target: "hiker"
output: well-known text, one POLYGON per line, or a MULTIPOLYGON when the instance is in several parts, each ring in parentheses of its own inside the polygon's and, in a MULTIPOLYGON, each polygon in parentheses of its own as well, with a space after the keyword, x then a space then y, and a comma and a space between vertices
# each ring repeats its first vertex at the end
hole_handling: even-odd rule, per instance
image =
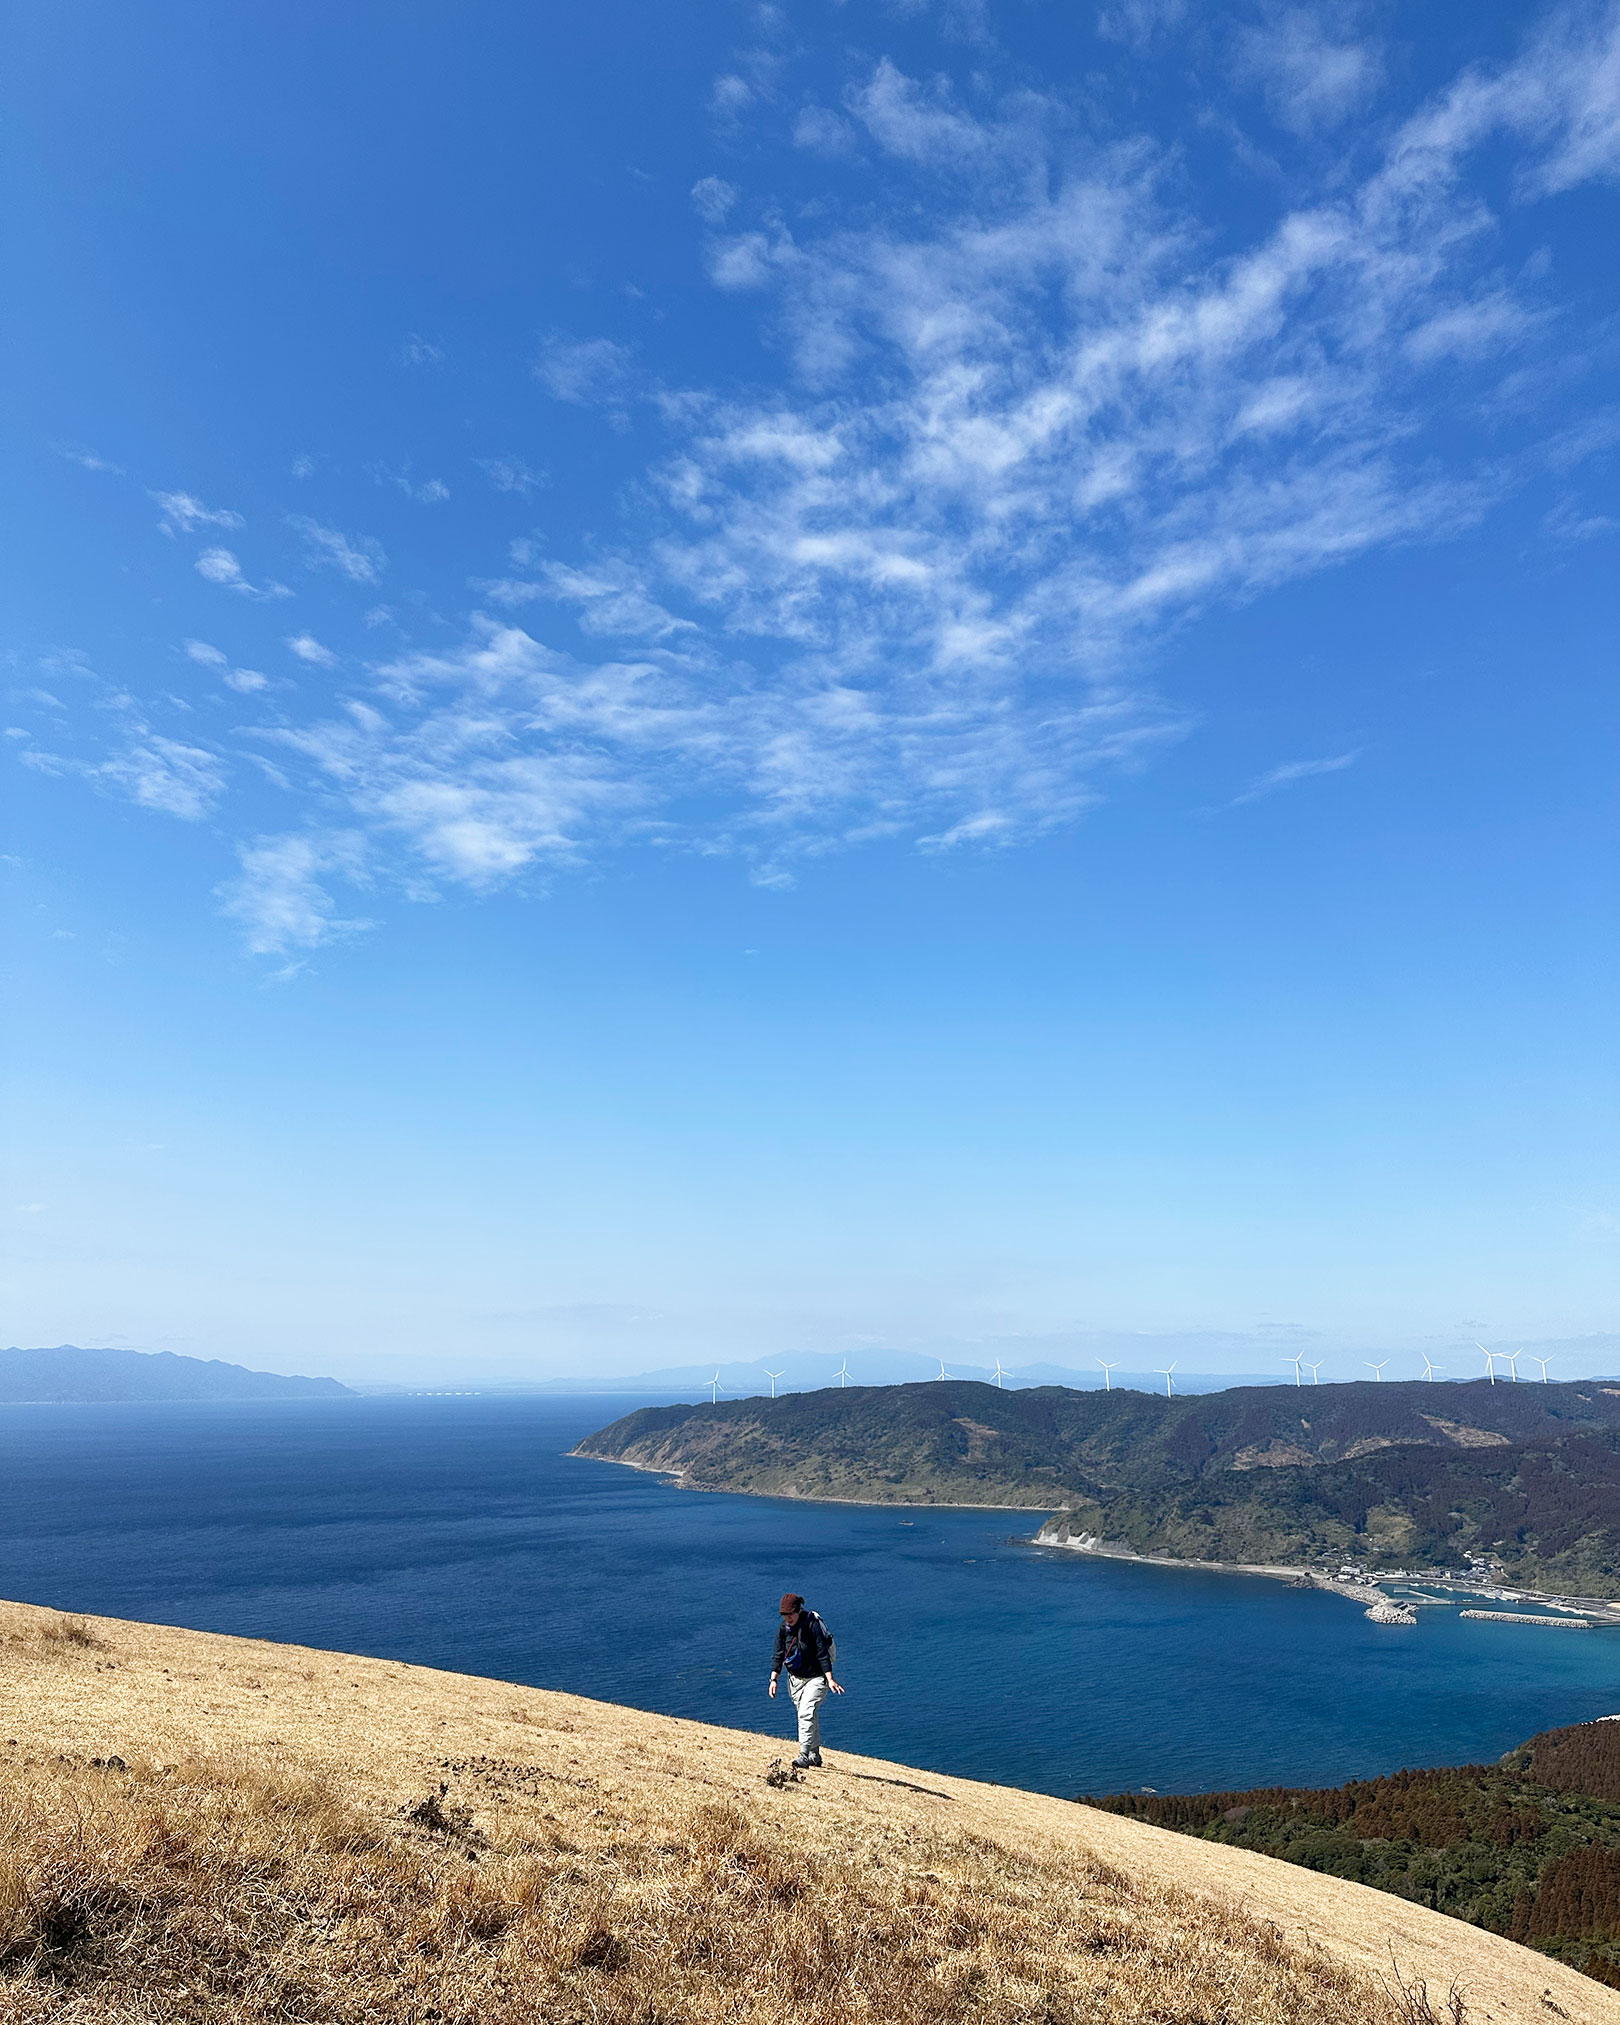
POLYGON ((822 1767, 819 1710, 828 1693, 841 1694, 845 1691, 833 1676, 837 1646, 818 1614, 806 1608, 803 1596, 790 1592, 781 1597, 769 1689, 770 1697, 776 1697, 779 1677, 785 1666, 798 1720, 799 1754, 793 1762, 797 1768, 822 1767))

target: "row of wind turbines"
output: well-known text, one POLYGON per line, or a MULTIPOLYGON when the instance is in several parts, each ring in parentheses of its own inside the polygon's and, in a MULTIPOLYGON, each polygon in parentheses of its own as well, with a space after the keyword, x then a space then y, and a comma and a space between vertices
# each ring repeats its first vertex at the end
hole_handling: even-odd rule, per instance
MULTIPOLYGON (((1496 1362, 1501 1361, 1507 1366, 1511 1382, 1519 1382, 1518 1362, 1521 1356, 1528 1362, 1540 1365, 1542 1384, 1550 1383, 1547 1367, 1550 1360, 1521 1351, 1493 1351, 1476 1342, 1475 1346, 1486 1359, 1486 1374, 1491 1384, 1496 1384, 1496 1362)), ((1309 1362, 1300 1354, 1287 1360, 1294 1368, 1296 1386, 1303 1386, 1303 1370, 1311 1370, 1313 1385, 1319 1384, 1319 1373, 1324 1360, 1309 1362)), ((1425 1354, 1421 1353, 1424 1367, 1423 1377, 1428 1383, 1447 1374, 1425 1354)), ((1390 1359, 1386 1358, 1376 1363, 1363 1359, 1364 1367, 1373 1372, 1375 1382, 1382 1382, 1382 1374, 1390 1359)), ((1167 1397, 1172 1396, 1172 1375, 1177 1366, 1174 1362, 1169 1369, 1154 1372, 1165 1379, 1167 1397)), ((1098 1358, 1097 1364, 1104 1372, 1106 1389, 1111 1389, 1111 1372, 1118 1364, 1107 1364, 1098 1358)))
MULTIPOLYGON (((1491 1350, 1476 1342, 1475 1346, 1486 1360, 1486 1374, 1491 1384, 1496 1384, 1496 1362, 1501 1361, 1508 1369, 1510 1382, 1519 1382, 1518 1362, 1520 1358, 1540 1366, 1542 1384, 1550 1383, 1547 1369, 1550 1359, 1536 1356, 1524 1351, 1491 1350)), ((1323 1360, 1308 1364, 1301 1356, 1287 1360, 1294 1366, 1296 1385, 1302 1385, 1302 1368, 1313 1372, 1313 1384, 1319 1383, 1318 1375, 1323 1360)), ((1446 1375, 1442 1367, 1437 1367, 1427 1355, 1422 1355, 1424 1380, 1431 1382, 1437 1377, 1446 1375)), ((1363 1359, 1364 1367, 1372 1371, 1376 1382, 1381 1382, 1383 1371, 1390 1360, 1386 1359, 1376 1363, 1363 1359)))
MULTIPOLYGON (((1509 1382, 1520 1382, 1518 1367, 1520 1358, 1540 1366, 1542 1383, 1549 1383, 1548 1359, 1522 1351, 1491 1350, 1476 1342, 1475 1346, 1486 1360, 1486 1374, 1491 1384, 1496 1384, 1496 1362, 1506 1365, 1509 1382)), ((1311 1371, 1313 1385, 1319 1384, 1319 1373, 1325 1360, 1307 1361, 1301 1354, 1286 1360, 1293 1365, 1296 1386, 1303 1386, 1303 1370, 1311 1371)), ((1424 1353, 1423 1379, 1430 1382, 1447 1374, 1424 1353)), ((1121 1361, 1095 1360, 1105 1379, 1105 1390, 1111 1391, 1111 1374, 1121 1361)), ((1167 1368, 1153 1372, 1164 1379, 1167 1397, 1173 1396, 1173 1376, 1178 1364, 1174 1362, 1167 1368)), ((1363 1360, 1364 1366, 1373 1372, 1375 1382, 1382 1382, 1382 1373, 1391 1359, 1375 1362, 1363 1360)), ((833 1375, 842 1390, 851 1380, 846 1358, 833 1375)), ((997 1358, 992 1381, 999 1390, 1010 1376, 997 1358)), ((717 1403, 723 1387, 718 1367, 711 1380, 711 1403, 717 1403)), ((786 1371, 763 1371, 770 1382, 772 1400, 777 1397, 777 1385, 786 1371)), ((953 1377, 941 1359, 936 1379, 943 1381, 953 1377)))
MULTIPOLYGON (((1006 1371, 998 1358, 992 1380, 999 1389, 1012 1374, 1006 1371)), ((850 1377, 846 1359, 833 1375, 842 1390, 849 1383, 850 1377)), ((721 1383, 718 1367, 711 1380, 711 1403, 717 1403, 720 1391, 726 1389, 721 1383)), ((769 1379, 771 1386, 771 1399, 777 1398, 776 1385, 786 1372, 764 1370, 762 1374, 769 1379)), ((949 1380, 952 1376, 940 1359, 937 1380, 949 1380)))

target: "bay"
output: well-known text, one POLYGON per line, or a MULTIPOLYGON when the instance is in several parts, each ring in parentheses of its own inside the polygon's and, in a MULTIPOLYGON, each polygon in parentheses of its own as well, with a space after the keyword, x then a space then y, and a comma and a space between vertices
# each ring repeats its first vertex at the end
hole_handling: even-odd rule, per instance
POLYGON ((789 1707, 764 1696, 778 1594, 801 1589, 835 1629, 847 1695, 827 1712, 828 1746, 1057 1794, 1332 1783, 1407 1766, 1493 1758, 1539 1729, 1620 1709, 1620 1631, 1560 1632, 1461 1619, 1452 1608, 1425 1609, 1415 1630, 1374 1626, 1348 1601, 1270 1581, 1075 1557, 1028 1545, 1038 1514, 826 1505, 684 1492, 656 1478, 566 1455, 578 1438, 627 1409, 622 1399, 462 1397, 142 1406, 0 1407, 0 1593, 22 1601, 389 1657, 613 1700, 647 1711, 649 1734, 668 1715, 789 1734, 789 1707))

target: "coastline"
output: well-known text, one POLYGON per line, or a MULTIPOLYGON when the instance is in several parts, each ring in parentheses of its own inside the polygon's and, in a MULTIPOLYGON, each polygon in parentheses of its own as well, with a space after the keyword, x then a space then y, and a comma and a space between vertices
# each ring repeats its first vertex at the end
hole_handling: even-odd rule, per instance
POLYGON ((684 1471, 634 1461, 627 1458, 597 1455, 578 1447, 566 1452, 569 1458, 605 1462, 664 1478, 674 1488, 701 1493, 742 1496, 798 1502, 831 1504, 912 1511, 981 1511, 1023 1514, 1051 1513, 1049 1500, 1027 1506, 975 1501, 963 1502, 939 1500, 924 1501, 843 1497, 810 1494, 784 1489, 760 1489, 692 1483, 684 1471))
MULTIPOLYGON (((1250 1564, 1143 1554, 1088 1538, 1041 1538, 1053 1514, 1050 1504, 1010 1505, 995 1503, 858 1498, 693 1483, 683 1470, 593 1453, 578 1447, 567 1452, 570 1458, 604 1462, 661 1477, 674 1488, 698 1492, 909 1511, 981 1511, 1017 1514, 1046 1513, 1048 1518, 1027 1543, 1035 1547, 1130 1562, 1147 1567, 1261 1577, 1285 1582, 1294 1587, 1329 1592, 1368 1609, 1388 1600, 1387 1585, 1418 1585, 1447 1592, 1442 1596, 1405 1595, 1400 1601, 1408 1608, 1447 1607, 1454 1601, 1477 1598, 1496 1606, 1527 1600, 1605 1624, 1620 1626, 1620 1600, 1577 1596, 1477 1581, 1459 1581, 1401 1569, 1381 1573, 1362 1584, 1321 1576, 1304 1564, 1250 1564)), ((1499 1608, 1487 1615, 1510 1616, 1499 1608)))
POLYGON ((1302 1564, 1246 1564, 1137 1553, 1130 1549, 1103 1544, 1089 1536, 1056 1538, 1043 1538, 1044 1528, 1032 1540, 1033 1546, 1119 1560, 1152 1567, 1259 1576, 1286 1581, 1294 1586, 1327 1589, 1355 1600, 1369 1601, 1378 1583, 1363 1585, 1332 1581, 1317 1576, 1302 1564))
MULTIPOLYGON (((1288 1581, 1291 1586, 1330 1592, 1367 1607, 1386 1597, 1389 1586, 1418 1584, 1447 1592, 1444 1596, 1405 1595, 1401 1600, 1410 1608, 1446 1607, 1454 1600, 1477 1597, 1498 1606, 1529 1600, 1565 1614, 1551 1618, 1554 1623, 1599 1618, 1620 1626, 1620 1602, 1474 1581, 1463 1581, 1406 1570, 1393 1570, 1377 1574, 1360 1584, 1322 1576, 1303 1564, 1247 1564, 1141 1554, 1125 1548, 1106 1545, 1092 1537, 1041 1538, 1038 1533, 1031 1543, 1044 1548, 1132 1562, 1142 1566, 1258 1576, 1288 1581)), ((1498 1608, 1483 1615, 1512 1619, 1512 1613, 1498 1608)), ((1536 1623, 1541 1619, 1527 1614, 1521 1621, 1536 1623)))

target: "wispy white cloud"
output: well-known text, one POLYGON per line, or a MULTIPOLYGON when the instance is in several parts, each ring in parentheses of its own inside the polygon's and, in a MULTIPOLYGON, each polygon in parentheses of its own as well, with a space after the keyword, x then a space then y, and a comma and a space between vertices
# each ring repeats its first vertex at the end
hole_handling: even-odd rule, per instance
POLYGON ((556 399, 581 404, 623 397, 630 386, 633 356, 628 347, 607 338, 578 341, 555 336, 547 341, 533 365, 535 376, 556 399))
POLYGON ((416 504, 442 504, 451 498, 450 488, 442 480, 435 478, 419 481, 413 479, 408 468, 398 469, 378 463, 367 466, 367 473, 376 483, 391 486, 416 504))
POLYGON ((550 561, 538 563, 533 579, 499 579, 479 586, 491 600, 509 608, 543 599, 573 608, 582 631, 593 635, 660 641, 701 631, 695 620, 677 616, 649 595, 643 579, 622 560, 614 559, 596 567, 581 569, 550 561))
POLYGON ((89 472, 117 476, 125 475, 122 467, 93 453, 67 445, 58 444, 53 446, 57 455, 89 472))
POLYGON ((1311 778, 1342 772, 1356 763, 1361 756, 1360 748, 1330 757, 1286 762, 1260 776, 1229 802, 1228 807, 1238 807, 1258 801, 1283 788, 1311 778))
POLYGON ((194 663, 215 670, 224 684, 240 694, 250 695, 265 691, 270 685, 267 677, 258 671, 232 667, 226 654, 216 646, 195 639, 185 642, 185 653, 194 663))
POLYGON ((229 509, 209 509, 193 495, 182 491, 169 492, 153 492, 150 496, 160 509, 160 527, 167 535, 190 534, 201 528, 240 528, 244 523, 241 515, 229 509))
POLYGON ((440 346, 415 333, 410 333, 400 348, 400 361, 409 366, 437 366, 445 363, 446 351, 440 346))
POLYGON ((1620 534, 1620 520, 1610 515, 1585 509, 1574 495, 1566 495, 1544 516, 1543 529, 1550 537, 1558 541, 1586 541, 1620 534))
POLYGON ((858 145, 856 130, 851 122, 827 107, 812 105, 801 110, 794 124, 792 138, 796 147, 833 159, 847 156, 855 152, 858 145))
POLYGON ((901 833, 925 810, 944 818, 929 834, 930 847, 1005 841, 1039 809, 1041 821, 1076 812, 1095 796, 1087 777, 1100 768, 1129 763, 1169 729, 1135 698, 1095 692, 1079 703, 1054 699, 1037 726, 993 714, 967 692, 921 685, 905 699, 867 694, 813 664, 778 682, 722 681, 716 664, 660 649, 635 660, 584 662, 550 649, 521 627, 484 621, 456 652, 408 655, 377 670, 370 695, 313 724, 268 726, 261 735, 282 766, 299 766, 311 795, 340 800, 366 834, 407 850, 408 877, 487 888, 534 869, 575 862, 592 843, 651 835, 740 850, 767 880, 787 876, 782 857, 835 839, 901 833), (709 801, 701 818, 675 812, 695 792, 709 801), (1017 813, 1000 817, 982 803, 995 792, 1017 813))
POLYGON ((1099 10, 1097 18, 1097 30, 1104 38, 1141 51, 1179 26, 1187 14, 1186 0, 1113 0, 1099 10))
POLYGON ((928 85, 907 76, 886 57, 865 81, 850 88, 846 99, 851 110, 886 152, 922 165, 959 167, 981 161, 997 144, 997 134, 955 103, 949 80, 938 79, 928 85))
POLYGON ((733 186, 717 176, 710 175, 701 179, 693 185, 690 194, 695 208, 706 223, 715 226, 720 225, 736 201, 737 192, 733 186))
MULTIPOLYGON (((632 532, 572 553, 512 552, 512 572, 477 585, 484 609, 524 610, 525 624, 475 615, 458 647, 410 652, 259 728, 300 812, 318 825, 272 839, 232 905, 265 947, 307 946, 337 931, 329 887, 362 859, 324 855, 326 828, 361 842, 365 877, 481 890, 575 862, 594 847, 649 837, 734 852, 767 884, 800 856, 886 835, 932 850, 996 848, 1070 819, 1185 727, 1154 691, 1153 657, 1176 630, 1216 601, 1239 601, 1375 550, 1448 536, 1478 520, 1533 466, 1591 455, 1594 434, 1515 454, 1456 447, 1511 376, 1546 357, 1558 328, 1555 285, 1529 268, 1506 280, 1490 200, 1525 205, 1619 167, 1620 13, 1615 7, 1555 16, 1513 62, 1469 70, 1406 119, 1332 140, 1378 80, 1378 54, 1351 35, 1350 16, 1285 9, 1264 81, 1279 114, 1313 135, 1319 177, 1234 247, 1174 193, 1186 188, 1169 148, 1080 138, 1071 110, 1022 86, 995 97, 909 76, 890 60, 869 64, 842 95, 841 133, 887 165, 847 220, 829 198, 726 233, 721 191, 704 197, 712 275, 722 288, 755 290, 783 366, 768 391, 668 387, 613 339, 551 339, 533 370, 554 399, 618 412, 634 396, 667 445, 626 498, 632 532), (575 653, 554 646, 548 606, 573 615, 575 653)), ((295 519, 313 560, 368 585, 384 567, 380 550, 311 520, 295 519)), ((1348 767, 1355 751, 1289 762, 1251 782, 1235 805, 1348 767)), ((1141 0, 1112 8, 1108 31, 1131 41, 1158 34, 1176 10, 1141 0)), ((753 110, 795 118, 740 61, 735 73, 753 110)), ((213 580, 242 588, 229 550, 213 580)))
POLYGON ((379 580, 386 566, 386 557, 379 543, 364 535, 353 542, 340 532, 307 516, 289 515, 287 524, 303 537, 309 566, 331 568, 355 583, 372 584, 379 580))
POLYGON ((711 89, 710 106, 712 111, 727 118, 736 118, 754 102, 755 92, 744 78, 734 73, 726 73, 716 79, 711 89))
POLYGON ((341 713, 301 727, 275 727, 262 734, 286 763, 302 762, 328 795, 337 793, 371 830, 405 842, 422 872, 482 889, 540 862, 571 860, 609 816, 623 816, 646 802, 647 790, 608 748, 652 755, 683 727, 692 707, 649 666, 580 667, 515 628, 484 625, 465 648, 449 655, 410 655, 379 670, 374 702, 353 699, 341 713))
POLYGON ((214 753, 152 733, 134 743, 126 754, 108 761, 97 770, 99 777, 121 788, 138 804, 188 820, 198 820, 211 811, 224 793, 226 774, 224 763, 214 753))
POLYGON ((1283 125, 1301 135, 1339 124, 1366 102, 1380 81, 1384 61, 1376 43, 1354 33, 1353 17, 1335 22, 1322 7, 1286 6, 1271 10, 1261 21, 1241 31, 1238 38, 1240 70, 1263 85, 1274 114, 1283 125))
POLYGON ((364 919, 341 919, 329 884, 336 879, 362 884, 367 876, 366 840, 350 831, 260 836, 238 847, 239 875, 217 889, 224 914, 240 923, 248 950, 255 955, 283 957, 294 956, 370 926, 364 919))
POLYGON ((286 645, 297 658, 308 665, 330 668, 336 665, 337 655, 310 633, 304 632, 287 638, 286 645))
POLYGON ((525 496, 549 483, 545 472, 532 468, 520 457, 476 459, 477 464, 497 491, 525 496))
POLYGON ((288 587, 274 580, 268 580, 262 585, 255 585, 245 575, 235 554, 225 547, 209 547, 199 555, 194 565, 198 574, 211 583, 257 601, 281 599, 293 595, 288 587))
POLYGON ((226 789, 226 768, 219 756, 205 749, 165 737, 138 720, 128 726, 127 743, 113 755, 96 762, 34 750, 21 753, 22 762, 48 774, 74 774, 146 808, 192 822, 213 811, 226 789))

